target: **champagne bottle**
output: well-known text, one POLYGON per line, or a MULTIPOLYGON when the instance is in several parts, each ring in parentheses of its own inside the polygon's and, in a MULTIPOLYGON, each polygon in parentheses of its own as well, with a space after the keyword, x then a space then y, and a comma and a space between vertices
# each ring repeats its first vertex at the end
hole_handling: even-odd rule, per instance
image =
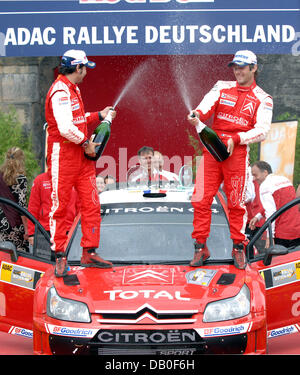
POLYGON ((94 131, 94 135, 93 142, 97 143, 101 143, 100 145, 95 147, 95 149, 96 155, 93 157, 85 153, 85 157, 91 160, 95 161, 99 159, 102 154, 111 134, 111 126, 112 120, 111 111, 113 110, 110 110, 107 115, 98 126, 94 131))
MULTIPOLYGON (((226 160, 229 156, 229 154, 225 145, 219 137, 214 130, 202 123, 200 121, 196 127, 196 130, 202 143, 214 158, 215 160, 220 162, 226 160)), ((191 114, 191 117, 195 117, 195 114, 191 114)))

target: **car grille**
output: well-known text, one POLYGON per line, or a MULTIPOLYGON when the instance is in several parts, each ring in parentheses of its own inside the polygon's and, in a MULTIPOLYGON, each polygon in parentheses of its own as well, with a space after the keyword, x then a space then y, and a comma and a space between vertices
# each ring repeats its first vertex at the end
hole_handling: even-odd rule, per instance
POLYGON ((148 305, 144 305, 135 311, 114 311, 96 310, 101 315, 101 319, 97 319, 99 323, 103 324, 107 323, 112 324, 175 324, 194 323, 196 320, 193 316, 198 313, 198 310, 176 310, 178 311, 155 310, 152 306, 148 305))

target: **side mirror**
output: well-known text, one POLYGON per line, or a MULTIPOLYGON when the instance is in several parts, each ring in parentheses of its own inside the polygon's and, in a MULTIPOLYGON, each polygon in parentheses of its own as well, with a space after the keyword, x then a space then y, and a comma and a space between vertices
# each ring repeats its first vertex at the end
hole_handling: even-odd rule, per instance
POLYGON ((274 245, 269 248, 266 249, 266 251, 263 262, 264 265, 267 266, 271 264, 272 258, 273 256, 284 255, 288 253, 288 249, 285 247, 281 245, 274 245))
POLYGON ((0 251, 6 252, 6 253, 10 254, 11 258, 11 259, 13 262, 17 262, 18 258, 17 250, 15 244, 9 241, 4 241, 0 242, 0 251))

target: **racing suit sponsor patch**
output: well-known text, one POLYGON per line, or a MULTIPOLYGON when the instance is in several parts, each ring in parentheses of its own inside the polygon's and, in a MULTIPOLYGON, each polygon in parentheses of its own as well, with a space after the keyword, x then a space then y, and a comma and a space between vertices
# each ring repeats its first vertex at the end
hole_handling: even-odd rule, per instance
POLYGON ((244 113, 242 114, 246 115, 250 117, 253 117, 254 113, 255 113, 256 105, 255 101, 252 100, 248 98, 245 98, 243 105, 240 111, 240 113, 244 113))

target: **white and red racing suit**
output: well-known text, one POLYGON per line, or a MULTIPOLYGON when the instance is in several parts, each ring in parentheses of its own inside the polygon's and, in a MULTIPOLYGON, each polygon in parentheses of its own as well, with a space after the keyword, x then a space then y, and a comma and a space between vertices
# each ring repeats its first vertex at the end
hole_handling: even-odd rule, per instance
MULTIPOLYGON (((273 174, 269 174, 261 184, 259 190, 260 198, 265 214, 265 218, 267 219, 280 208, 287 203, 295 199, 296 197, 295 189, 289 179, 284 176, 281 176, 273 174)), ((273 223, 273 235, 276 239, 291 240, 300 239, 300 214, 297 205, 291 208, 279 216, 273 223)), ((259 213, 255 216, 259 219, 263 216, 259 213)))
POLYGON ((248 144, 263 141, 269 131, 272 119, 273 99, 254 83, 249 87, 240 87, 236 81, 218 81, 212 89, 205 96, 196 109, 199 114, 200 121, 206 121, 214 114, 212 127, 227 146, 228 139, 232 138, 235 145, 233 154, 223 162, 217 162, 205 148, 197 173, 192 203, 194 208, 194 228, 192 237, 200 243, 204 243, 209 235, 211 219, 211 206, 213 198, 216 194, 220 185, 224 179, 224 190, 227 196, 231 238, 236 243, 243 242, 246 238, 244 233, 247 220, 247 214, 244 202, 248 178, 248 144))
POLYGON ((78 86, 70 82, 66 76, 59 75, 48 91, 45 106, 45 114, 48 125, 47 160, 49 171, 51 175, 52 193, 51 192, 52 204, 50 215, 51 249, 56 252, 64 252, 67 236, 66 220, 65 219, 72 190, 74 186, 78 194, 80 202, 82 230, 81 246, 88 248, 98 248, 100 238, 100 204, 96 186, 95 163, 85 158, 82 145, 87 139, 87 125, 96 126, 99 122, 98 112, 86 113, 78 86))

